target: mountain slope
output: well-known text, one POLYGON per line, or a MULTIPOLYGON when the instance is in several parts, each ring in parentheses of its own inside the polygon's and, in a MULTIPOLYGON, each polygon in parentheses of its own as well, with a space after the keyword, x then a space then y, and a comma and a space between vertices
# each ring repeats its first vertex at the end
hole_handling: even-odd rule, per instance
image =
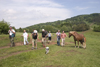
POLYGON ((100 25, 100 13, 92 13, 94 14, 84 15, 80 15, 73 17, 63 20, 53 21, 55 22, 50 22, 42 23, 34 25, 24 28, 25 29, 26 29, 30 32, 32 32, 33 28, 34 29, 38 30, 38 32, 41 32, 42 27, 43 28, 47 30, 48 32, 50 30, 52 32, 56 32, 59 28, 59 30, 63 31, 63 30, 67 32, 68 31, 72 30, 79 31, 84 31, 90 29, 89 25, 92 23, 98 25, 100 25))

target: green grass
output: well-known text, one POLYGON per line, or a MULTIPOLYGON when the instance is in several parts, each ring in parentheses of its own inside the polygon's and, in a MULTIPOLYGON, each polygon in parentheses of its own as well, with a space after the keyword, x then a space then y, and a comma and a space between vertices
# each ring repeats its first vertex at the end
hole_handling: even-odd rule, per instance
MULTIPOLYGON (((74 43, 70 43, 70 42, 74 42, 73 37, 69 38, 66 38, 66 42, 69 44, 65 45, 65 47, 57 46, 56 44, 52 45, 53 44, 47 45, 50 47, 50 51, 49 54, 46 55, 45 52, 45 48, 43 48, 41 43, 38 43, 38 50, 37 48, 37 50, 32 50, 27 52, 23 52, 19 54, 0 60, 0 67, 99 67, 100 65, 100 39, 99 41, 100 37, 100 33, 98 32, 94 32, 90 30, 90 31, 84 33, 85 37, 86 37, 86 41, 87 47, 86 49, 80 48, 82 47, 78 48, 79 47, 75 48, 74 45, 75 47, 74 43), (39 49, 39 48, 42 48, 43 49, 39 49)), ((29 50, 31 49, 31 43, 30 45, 24 46, 18 46, 10 48, 8 48, 0 49, 0 57, 6 56, 15 52, 29 50)), ((56 36, 53 36, 53 42, 56 42, 56 36)), ((41 38, 41 34, 39 34, 40 37, 38 38, 41 38)), ((81 33, 80 31, 79 33, 81 33)), ((67 34, 68 36, 68 33, 67 34)))
MULTIPOLYGON (((11 44, 10 43, 9 35, 2 34, 1 36, 0 34, 0 47, 7 46, 9 45, 7 44, 11 44)), ((14 37, 14 41, 15 43, 19 42, 23 42, 23 37, 20 35, 24 34, 22 33, 17 32, 16 35, 16 37, 14 37)), ((31 34, 29 32, 29 36, 28 41, 30 41, 30 36, 31 34)))

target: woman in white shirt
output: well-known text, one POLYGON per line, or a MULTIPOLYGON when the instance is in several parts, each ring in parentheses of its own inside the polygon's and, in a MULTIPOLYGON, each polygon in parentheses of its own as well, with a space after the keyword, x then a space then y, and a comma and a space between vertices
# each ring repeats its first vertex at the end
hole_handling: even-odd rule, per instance
POLYGON ((22 36, 24 37, 24 44, 25 46, 27 41, 27 45, 29 43, 27 39, 28 39, 28 34, 25 29, 24 32, 22 36))

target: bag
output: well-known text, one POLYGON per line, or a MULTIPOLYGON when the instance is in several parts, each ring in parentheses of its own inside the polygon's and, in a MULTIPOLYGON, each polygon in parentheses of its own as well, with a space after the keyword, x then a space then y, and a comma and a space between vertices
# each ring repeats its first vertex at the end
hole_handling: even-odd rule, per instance
POLYGON ((15 37, 15 36, 14 32, 11 36, 11 37, 15 37))

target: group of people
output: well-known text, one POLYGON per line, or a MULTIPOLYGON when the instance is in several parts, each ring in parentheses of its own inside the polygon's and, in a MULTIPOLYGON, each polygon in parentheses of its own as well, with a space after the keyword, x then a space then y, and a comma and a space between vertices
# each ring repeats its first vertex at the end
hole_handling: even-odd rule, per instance
MULTIPOLYGON (((50 31, 48 33, 46 30, 42 29, 42 44, 45 48, 46 46, 46 42, 51 43, 52 35, 50 31), (47 40, 47 38, 48 38, 48 39, 47 40)), ((60 38, 62 41, 61 46, 64 46, 65 44, 65 37, 67 37, 67 36, 64 32, 64 30, 61 34, 59 29, 57 33, 56 32, 57 38, 57 45, 60 46, 60 38)), ((39 36, 37 30, 33 30, 32 35, 31 33, 32 41, 32 50, 35 49, 37 49, 37 40, 39 36)), ((8 30, 10 40, 11 42, 11 46, 10 44, 11 47, 15 46, 14 40, 15 34, 16 34, 14 28, 13 30, 11 26, 9 32, 8 30)), ((29 36, 27 32, 26 31, 25 29, 24 32, 22 36, 23 36, 24 40, 24 45, 29 44, 28 39, 29 36)))
POLYGON ((64 30, 61 34, 59 29, 57 33, 56 32, 57 38, 57 45, 60 46, 60 38, 62 41, 61 46, 64 46, 65 44, 65 37, 67 37, 67 36, 64 32, 64 30))

